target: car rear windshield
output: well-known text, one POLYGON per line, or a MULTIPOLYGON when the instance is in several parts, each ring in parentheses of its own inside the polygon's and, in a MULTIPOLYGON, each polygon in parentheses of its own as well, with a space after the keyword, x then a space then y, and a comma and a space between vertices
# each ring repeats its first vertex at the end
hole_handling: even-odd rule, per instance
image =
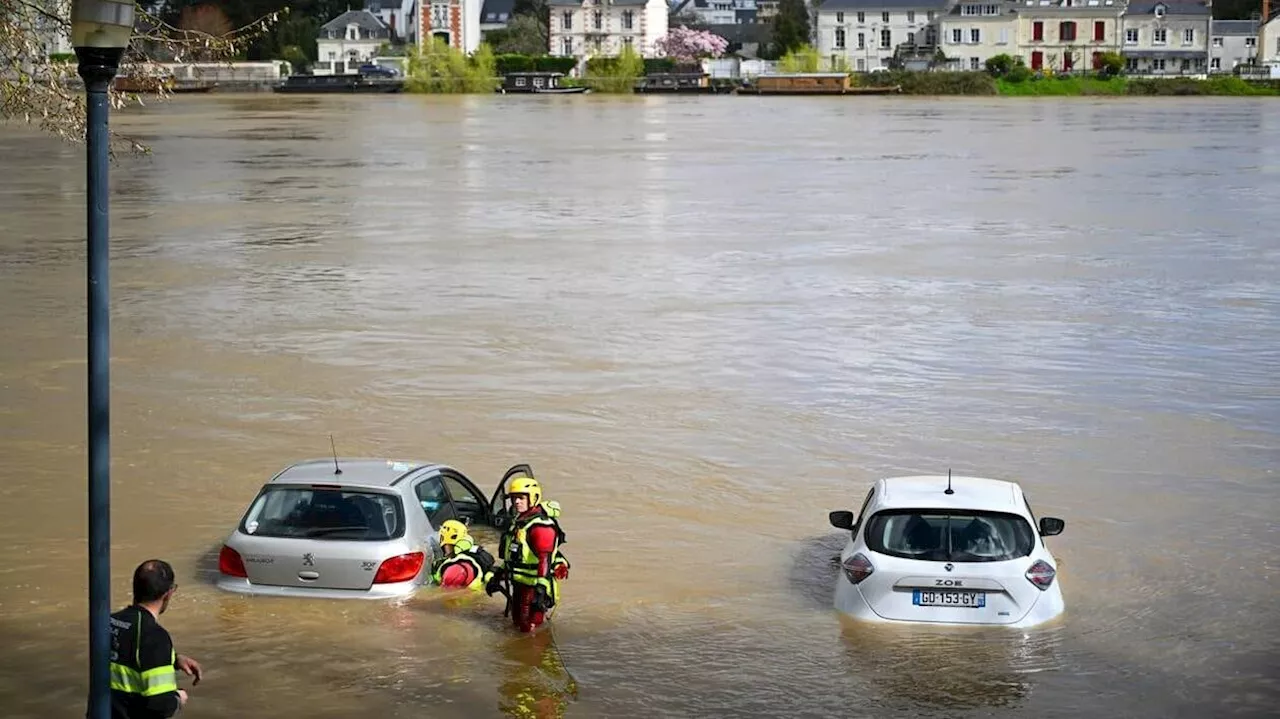
POLYGON ((1007 561, 1027 556, 1031 553, 1035 540, 1032 528, 1025 519, 1017 515, 996 512, 935 510, 892 510, 877 513, 868 522, 865 536, 868 548, 875 552, 897 557, 930 561, 971 562, 1007 561))
POLYGON ((343 540, 377 541, 401 537, 404 532, 404 514, 399 498, 393 495, 355 489, 342 489, 279 486, 265 488, 251 506, 241 524, 240 531, 255 536, 343 540))

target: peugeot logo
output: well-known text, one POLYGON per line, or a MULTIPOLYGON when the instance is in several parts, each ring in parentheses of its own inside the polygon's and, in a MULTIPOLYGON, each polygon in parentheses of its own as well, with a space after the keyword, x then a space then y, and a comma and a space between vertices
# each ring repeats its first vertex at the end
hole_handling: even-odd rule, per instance
MULTIPOLYGON (((944 569, 949 572, 953 570, 954 566, 952 563, 946 563, 948 564, 944 565, 944 569)), ((309 556, 311 555, 306 555, 309 556)))
MULTIPOLYGON (((302 556, 303 566, 314 566, 314 558, 312 553, 306 553, 302 556)), ((948 569, 950 568, 948 565, 948 569)))

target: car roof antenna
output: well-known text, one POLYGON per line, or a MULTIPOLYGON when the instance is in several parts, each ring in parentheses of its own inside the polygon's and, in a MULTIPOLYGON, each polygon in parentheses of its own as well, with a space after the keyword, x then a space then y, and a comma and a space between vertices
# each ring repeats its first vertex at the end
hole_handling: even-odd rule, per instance
POLYGON ((951 482, 951 470, 949 467, 948 472, 948 484, 947 488, 944 492, 944 494, 949 495, 954 494, 954 490, 952 489, 951 482))
POLYGON ((333 436, 334 435, 330 434, 331 448, 333 452, 333 456, 335 468, 334 475, 339 475, 343 473, 339 466, 338 459, 336 451, 336 446, 334 443, 333 436))

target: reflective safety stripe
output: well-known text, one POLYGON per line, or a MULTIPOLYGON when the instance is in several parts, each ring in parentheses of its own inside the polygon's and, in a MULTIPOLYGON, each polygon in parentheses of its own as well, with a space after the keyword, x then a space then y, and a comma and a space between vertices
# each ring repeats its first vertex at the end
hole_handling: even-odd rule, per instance
POLYGON ((110 666, 111 689, 131 694, 136 694, 146 697, 177 691, 178 687, 176 672, 172 665, 154 668, 143 672, 139 672, 129 667, 113 663, 110 666))

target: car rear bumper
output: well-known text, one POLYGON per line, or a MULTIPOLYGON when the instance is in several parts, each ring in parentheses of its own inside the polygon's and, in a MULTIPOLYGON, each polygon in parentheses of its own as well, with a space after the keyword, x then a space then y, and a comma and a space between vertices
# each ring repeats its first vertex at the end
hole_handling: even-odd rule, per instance
POLYGON ((380 600, 405 598, 414 594, 423 584, 419 581, 374 585, 366 590, 353 590, 282 586, 254 584, 244 578, 220 576, 215 584, 221 590, 240 594, 256 596, 322 599, 353 599, 380 600))
POLYGON ((905 625, 918 624, 937 626, 987 626, 1023 629, 1040 625, 1056 618, 1063 614, 1065 609, 1060 589, 1056 584, 1044 592, 1026 614, 1012 622, 971 621, 965 622, 887 618, 877 614, 866 600, 859 587, 852 585, 842 577, 836 577, 840 584, 835 594, 835 603, 837 611, 859 620, 872 623, 905 625))

